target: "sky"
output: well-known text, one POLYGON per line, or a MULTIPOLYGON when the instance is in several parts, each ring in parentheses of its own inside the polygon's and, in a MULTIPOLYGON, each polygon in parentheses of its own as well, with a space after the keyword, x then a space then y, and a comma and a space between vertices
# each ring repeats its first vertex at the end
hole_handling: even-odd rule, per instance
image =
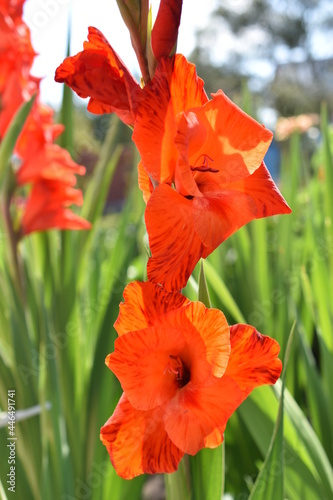
MULTIPOLYGON (((43 77, 41 85, 41 98, 43 102, 51 105, 56 108, 60 106, 62 95, 62 84, 54 82, 55 69, 62 62, 66 55, 67 35, 69 22, 71 18, 71 47, 70 52, 72 56, 82 50, 82 46, 87 37, 88 26, 94 26, 102 32, 130 70, 139 74, 138 65, 131 44, 128 31, 121 17, 115 0, 27 0, 24 7, 24 19, 31 31, 32 42, 35 50, 38 54, 31 72, 36 76, 43 77)), ((209 15, 214 5, 215 0, 205 0, 203 8, 203 0, 183 0, 183 9, 177 51, 188 57, 195 45, 195 30, 207 26, 209 15)), ((159 0, 151 0, 154 18, 158 10, 159 0)))

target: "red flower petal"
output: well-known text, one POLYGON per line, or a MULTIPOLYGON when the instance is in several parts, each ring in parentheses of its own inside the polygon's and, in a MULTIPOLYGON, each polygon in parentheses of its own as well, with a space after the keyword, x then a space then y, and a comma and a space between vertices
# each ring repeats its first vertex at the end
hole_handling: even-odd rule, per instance
POLYGON ((106 364, 114 373, 120 381, 122 387, 132 405, 138 410, 149 410, 161 405, 165 401, 172 398, 178 389, 175 374, 168 368, 172 362, 171 357, 177 358, 185 346, 185 340, 180 328, 174 328, 165 321, 157 327, 152 327, 134 332, 130 332, 117 338, 115 342, 115 351, 106 357, 106 364))
MULTIPOLYGON (((208 184, 206 187, 203 183, 200 188, 205 196, 193 198, 193 214, 195 231, 205 247, 215 248, 238 229, 251 220, 269 216, 292 212, 277 188, 263 162, 258 169, 251 175, 237 182, 226 184, 214 185, 208 184)), ((203 254, 205 258, 210 252, 206 250, 203 254)))
POLYGON ((244 399, 255 387, 265 384, 274 384, 280 376, 282 369, 282 363, 277 357, 280 350, 279 344, 273 339, 267 336, 262 335, 253 327, 249 325, 238 324, 231 327, 230 329, 231 351, 228 366, 225 375, 236 381, 243 394, 244 399))
POLYGON ((140 161, 138 165, 138 181, 139 187, 143 193, 143 198, 145 202, 146 203, 147 203, 153 191, 153 185, 148 174, 144 168, 142 161, 140 161))
POLYGON ((125 124, 134 124, 133 96, 141 89, 127 68, 100 31, 93 27, 89 27, 88 42, 84 42, 84 50, 75 56, 66 58, 62 64, 56 69, 55 80, 58 82, 64 82, 69 86, 81 97, 91 97, 88 109, 95 113, 115 112, 125 124))
MULTIPOLYGON (((220 429, 226 425, 228 419, 242 401, 243 399, 237 385, 233 380, 224 376, 220 379, 216 379, 216 384, 201 386, 196 386, 190 383, 181 390, 176 395, 169 404, 164 406, 165 414, 164 420, 166 432, 174 444, 184 452, 193 455, 208 444, 213 447, 212 433, 220 429)), ((223 438, 223 430, 220 434, 221 442, 223 438)))
POLYGON ((146 224, 152 256, 148 261, 147 272, 149 280, 161 284, 168 290, 178 290, 185 286, 187 281, 203 252, 203 245, 194 230, 194 226, 192 210, 192 201, 183 197, 166 184, 160 184, 153 192, 148 202, 145 214, 146 224))
POLYGON ((16 143, 15 148, 15 153, 22 159, 26 160, 36 155, 47 143, 51 143, 55 140, 57 136, 63 132, 64 126, 60 124, 54 124, 53 121, 54 112, 51 108, 36 101, 27 119, 16 143))
POLYGON ((156 182, 173 182, 174 171, 179 153, 174 142, 177 126, 176 118, 179 113, 190 108, 203 105, 208 99, 203 87, 204 82, 196 76, 196 69, 194 65, 189 63, 184 56, 178 55, 172 58, 162 59, 156 70, 154 77, 144 88, 140 94, 134 130, 133 139, 139 150, 145 169, 156 182))
MULTIPOLYGON (((199 108, 191 110, 186 114, 191 118, 186 121, 185 117, 179 121, 177 139, 176 137, 177 147, 181 152, 184 147, 187 152, 189 165, 196 166, 204 156, 208 157, 210 165, 215 171, 210 176, 214 182, 223 183, 228 183, 242 179, 253 173, 260 166, 274 134, 241 110, 221 91, 212 95, 212 100, 199 108)), ((195 172, 195 178, 198 186, 205 183, 208 173, 195 172)))
POLYGON ((57 209, 59 210, 49 211, 39 214, 36 219, 31 219, 29 212, 26 212, 23 217, 22 224, 22 231, 25 236, 33 232, 44 231, 51 229, 72 230, 86 230, 91 228, 91 224, 86 220, 74 213, 68 209, 57 209))
POLYGON ((119 476, 129 479, 144 473, 156 474, 154 473, 174 472, 178 467, 180 461, 184 454, 172 442, 168 436, 164 428, 161 411, 159 408, 146 412, 140 411, 133 408, 124 394, 123 394, 113 415, 101 429, 100 437, 103 443, 107 448, 111 461, 119 476))
POLYGON ((165 405, 165 428, 171 440, 182 450, 186 453, 195 454, 202 447, 214 448, 223 442, 223 434, 227 421, 241 403, 255 387, 266 384, 274 384, 280 375, 282 367, 281 361, 277 358, 279 351, 279 345, 274 339, 262 335, 249 325, 235 325, 230 329, 231 349, 230 356, 227 368, 222 378, 215 378, 215 383, 204 386, 197 386, 190 383, 181 390, 177 394, 168 405, 165 405))
POLYGON ((201 302, 184 305, 179 308, 161 315, 159 322, 156 326, 124 334, 115 341, 115 351, 107 357, 106 363, 119 379, 123 389, 133 406, 141 410, 149 410, 162 404, 173 397, 179 388, 191 381, 192 384, 203 384, 211 376, 221 377, 227 366, 230 352, 229 327, 222 312, 215 309, 207 309, 201 302))
POLYGON ((157 16, 151 34, 151 39, 152 49, 156 59, 169 56, 177 41, 178 31, 181 16, 182 4, 182 0, 161 0, 157 16))
MULTIPOLYGON (((183 347, 175 356, 172 349, 168 346, 166 351, 174 357, 178 357, 182 364, 183 371, 181 380, 178 379, 178 388, 186 385, 189 380, 194 384, 201 385, 205 383, 211 383, 210 379, 214 376, 221 377, 225 371, 227 366, 230 351, 229 328, 226 319, 221 311, 214 309, 209 309, 199 302, 189 303, 178 309, 170 312, 160 318, 160 324, 157 326, 157 330, 165 328, 168 332, 178 332, 175 338, 180 334, 186 343, 183 347)), ((158 347, 164 352, 165 350, 162 344, 158 347)))
POLYGON ((189 322, 187 324, 183 319, 181 324, 183 335, 187 342, 187 354, 191 367, 191 381, 194 383, 202 383, 205 377, 205 363, 210 365, 209 375, 213 375, 220 378, 225 372, 228 362, 230 351, 229 326, 224 315, 220 310, 207 308, 200 302, 190 302, 187 306, 183 308, 183 314, 187 317, 189 322), (203 357, 204 363, 200 362, 203 357))
POLYGON ((65 207, 74 204, 81 205, 83 200, 81 191, 74 189, 56 181, 41 181, 34 184, 29 196, 22 220, 22 232, 26 235, 32 232, 43 231, 54 228, 78 230, 87 229, 91 227, 90 223, 65 207))
MULTIPOLYGON (((228 366, 222 379, 218 381, 216 387, 216 392, 224 396, 225 393, 234 394, 235 396, 234 406, 230 406, 228 419, 239 405, 252 391, 256 387, 266 384, 274 384, 280 376, 282 368, 282 364, 278 356, 280 348, 277 342, 273 339, 267 336, 261 335, 253 326, 239 324, 231 327, 230 329, 231 351, 228 366), (235 381, 237 385, 235 388, 235 381)), ((223 433, 226 426, 226 421, 221 423, 212 433, 205 437, 205 446, 212 448, 217 447, 223 440, 223 433)))
POLYGON ((126 286, 123 295, 125 302, 120 304, 120 312, 114 326, 119 336, 129 332, 143 329, 156 324, 164 314, 184 306, 190 301, 187 298, 178 292, 169 293, 159 286, 149 282, 141 282, 135 281, 126 286))
POLYGON ((47 180, 57 180, 69 186, 72 186, 76 184, 76 179, 75 174, 83 175, 85 172, 85 167, 79 165, 73 161, 68 151, 55 144, 45 144, 43 148, 36 154, 28 155, 24 158, 24 162, 17 172, 17 180, 20 185, 23 185, 27 183, 36 182, 42 179, 47 180))

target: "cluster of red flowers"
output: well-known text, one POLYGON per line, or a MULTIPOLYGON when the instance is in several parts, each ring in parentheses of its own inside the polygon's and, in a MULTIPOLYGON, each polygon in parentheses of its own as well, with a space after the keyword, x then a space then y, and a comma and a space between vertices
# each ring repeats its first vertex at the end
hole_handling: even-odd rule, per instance
POLYGON ((20 221, 19 232, 25 235, 35 231, 41 231, 52 228, 69 229, 87 229, 91 224, 74 213, 68 207, 73 204, 82 205, 82 192, 74 188, 76 181, 75 173, 81 175, 85 173, 85 168, 76 164, 71 158, 68 152, 53 142, 62 131, 64 126, 53 124, 53 110, 39 102, 39 80, 31 75, 30 71, 36 54, 32 48, 29 29, 22 19, 22 13, 24 0, 0 0, 0 141, 2 140, 13 118, 21 105, 31 99, 34 94, 38 95, 17 141, 14 152, 19 166, 15 173, 17 186, 32 185, 28 197, 24 204, 23 215, 20 221))
POLYGON ((146 204, 145 220, 151 252, 148 264, 148 283, 129 283, 124 292, 124 298, 115 327, 119 336, 115 343, 115 351, 107 357, 106 363, 119 379, 124 392, 113 414, 101 430, 101 438, 119 475, 127 479, 143 473, 171 472, 176 470, 184 453, 195 454, 203 447, 213 448, 221 444, 228 418, 256 386, 275 382, 280 374, 279 346, 276 341, 257 332, 254 327, 245 324, 229 327, 222 311, 206 308, 201 302, 190 302, 180 292, 200 258, 205 258, 236 230, 253 219, 291 212, 262 161, 272 139, 272 133, 243 112, 220 90, 209 99, 204 90, 204 82, 196 75, 196 68, 181 55, 172 53, 177 39, 182 0, 162 0, 151 34, 147 32, 148 0, 129 2, 124 0, 117 2, 129 31, 142 73, 143 86, 138 83, 101 33, 91 27, 82 52, 65 60, 56 71, 56 81, 66 83, 82 97, 91 97, 87 108, 94 113, 116 113, 122 121, 133 128, 133 139, 141 155, 141 161, 138 168, 139 184, 146 204))

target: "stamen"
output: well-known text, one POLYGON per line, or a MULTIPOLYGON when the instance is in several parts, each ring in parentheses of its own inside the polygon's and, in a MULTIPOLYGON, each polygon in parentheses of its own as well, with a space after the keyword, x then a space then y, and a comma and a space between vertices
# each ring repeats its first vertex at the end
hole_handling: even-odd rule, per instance
POLYGON ((193 166, 190 166, 190 167, 192 171, 207 172, 216 173, 220 170, 216 169, 213 169, 209 164, 209 162, 215 162, 212 158, 205 154, 201 154, 198 158, 193 166), (202 158, 203 158, 201 164, 197 165, 202 158))
POLYGON ((180 357, 171 355, 169 355, 170 360, 167 365, 164 371, 164 375, 168 372, 173 374, 176 375, 175 381, 178 382, 179 387, 183 387, 184 386, 189 382, 190 378, 190 373, 186 366, 183 363, 180 357))
POLYGON ((172 355, 171 355, 168 357, 172 360, 174 360, 174 362, 169 362, 169 371, 175 374, 176 376, 176 381, 180 381, 182 380, 183 370, 183 366, 182 362, 180 358, 172 355))

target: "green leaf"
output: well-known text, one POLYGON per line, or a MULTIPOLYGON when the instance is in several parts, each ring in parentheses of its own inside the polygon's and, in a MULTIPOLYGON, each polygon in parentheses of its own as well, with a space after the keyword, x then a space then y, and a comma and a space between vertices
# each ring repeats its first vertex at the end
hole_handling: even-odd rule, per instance
POLYGON ((207 308, 211 307, 211 303, 208 289, 204 271, 204 264, 202 260, 201 259, 200 266, 198 285, 198 300, 202 302, 207 308))
POLYGON ((224 484, 225 464, 224 459, 225 453, 224 444, 214 449, 205 448, 201 450, 194 456, 189 456, 191 482, 192 500, 221 500, 224 490, 224 484))
POLYGON ((245 319, 238 306, 221 277, 218 274, 208 260, 205 264, 205 271, 207 279, 212 288, 220 299, 224 308, 229 312, 236 322, 241 323, 246 323, 245 319))
MULTIPOLYGON (((71 155, 73 155, 74 149, 74 132, 73 119, 74 115, 73 96, 73 92, 69 86, 63 84, 63 90, 62 105, 60 115, 60 122, 64 125, 65 129, 59 138, 59 145, 69 151, 71 155)), ((70 55, 70 44, 71 32, 70 23, 69 21, 67 36, 67 57, 71 56, 70 55)))
POLYGON ((10 126, 2 140, 0 144, 0 191, 8 170, 10 166, 10 159, 13 153, 15 146, 17 140, 27 119, 37 94, 34 94, 30 100, 21 105, 11 122, 10 126))
POLYGON ((188 478, 187 468, 188 468, 187 460, 188 456, 184 456, 180 463, 177 471, 173 473, 169 474, 164 474, 164 478, 166 490, 166 500, 192 500, 188 478))
MULTIPOLYGON (((84 202, 81 213, 81 216, 94 223, 96 220, 102 213, 110 185, 121 153, 123 149, 122 145, 116 144, 119 121, 117 117, 114 117, 111 121, 105 140, 102 146, 100 155, 85 195, 84 202)), ((87 237, 88 232, 81 232, 81 239, 87 237)))
POLYGON ((284 493, 284 468, 282 464, 278 474, 274 466, 284 454, 283 433, 284 392, 285 386, 285 376, 295 329, 295 321, 290 333, 284 359, 284 366, 282 378, 282 386, 278 413, 271 441, 264 463, 249 496, 249 500, 265 500, 269 498, 274 498, 274 500, 282 500, 285 498, 284 493))

